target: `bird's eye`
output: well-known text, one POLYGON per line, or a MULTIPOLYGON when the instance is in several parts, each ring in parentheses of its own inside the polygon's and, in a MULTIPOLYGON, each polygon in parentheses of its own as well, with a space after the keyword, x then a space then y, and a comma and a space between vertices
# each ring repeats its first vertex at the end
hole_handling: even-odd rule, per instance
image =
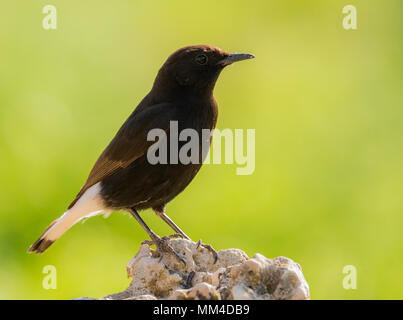
POLYGON ((206 55, 202 54, 199 55, 195 58, 197 63, 201 65, 205 65, 207 63, 208 59, 206 55))

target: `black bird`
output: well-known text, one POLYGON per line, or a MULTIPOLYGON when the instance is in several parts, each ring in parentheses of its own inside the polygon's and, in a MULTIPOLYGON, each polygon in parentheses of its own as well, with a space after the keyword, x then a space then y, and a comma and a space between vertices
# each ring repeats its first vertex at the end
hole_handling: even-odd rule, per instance
POLYGON ((177 121, 179 133, 182 129, 191 128, 199 133, 199 146, 201 146, 202 129, 214 130, 217 118, 217 105, 213 92, 216 81, 223 68, 237 61, 254 58, 252 54, 230 54, 214 46, 198 45, 182 48, 173 53, 161 67, 154 82, 153 87, 129 117, 96 162, 85 184, 63 215, 50 224, 38 240, 29 248, 28 252, 42 253, 66 231, 81 219, 103 213, 107 214, 115 210, 128 210, 148 234, 160 252, 168 251, 180 258, 167 243, 167 237, 160 238, 147 226, 137 211, 150 208, 178 234, 185 238, 190 239, 165 213, 165 205, 186 188, 200 169, 203 159, 201 154, 199 163, 150 164, 147 157, 148 148, 156 142, 147 140, 147 135, 150 130, 157 128, 164 130, 170 142, 170 121, 177 121))

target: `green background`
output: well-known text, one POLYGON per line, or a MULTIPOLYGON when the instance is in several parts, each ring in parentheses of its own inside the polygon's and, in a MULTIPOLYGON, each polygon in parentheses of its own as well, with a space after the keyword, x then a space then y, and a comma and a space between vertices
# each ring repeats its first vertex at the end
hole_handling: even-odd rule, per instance
MULTIPOLYGON (((51 221, 61 215, 80 188, 97 157, 132 110, 149 90, 158 69, 170 53, 182 46, 203 43, 216 45, 228 51, 254 53, 257 59, 232 66, 222 73, 214 92, 219 106, 218 128, 256 128, 256 171, 250 176, 236 176, 236 165, 205 165, 189 187, 168 206, 167 212, 193 239, 211 243, 216 249, 241 248, 250 256, 258 252, 268 257, 287 256, 300 263, 310 287, 312 299, 403 299, 403 244, 402 240, 403 212, 403 115, 402 100, 403 1, 229 1, 115 1, 7 0, 0 4, 0 294, 1 299, 67 299, 84 296, 98 297, 123 290, 130 282, 125 273, 125 264, 133 257, 146 234, 130 216, 116 212, 106 220, 98 216, 75 226, 42 256, 25 254, 28 247, 51 221), (348 32, 342 28, 342 8, 349 3, 357 6, 358 30, 348 32), (58 13, 57 30, 44 30, 42 7, 47 4, 55 5, 58 13), (57 290, 42 289, 42 268, 53 264, 57 270, 57 290), (354 265, 357 269, 357 290, 343 290, 344 265, 354 265)), ((159 235, 172 233, 150 210, 143 217, 159 235)))

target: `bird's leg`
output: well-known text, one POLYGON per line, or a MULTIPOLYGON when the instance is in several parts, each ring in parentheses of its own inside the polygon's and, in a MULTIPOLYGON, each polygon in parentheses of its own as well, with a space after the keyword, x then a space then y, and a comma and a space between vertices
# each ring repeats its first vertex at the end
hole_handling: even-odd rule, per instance
MULTIPOLYGON (((179 235, 181 237, 186 239, 191 240, 171 219, 165 214, 165 209, 157 209, 153 208, 154 212, 176 232, 176 234, 168 237, 175 237, 179 235)), ((218 255, 216 251, 208 244, 203 244, 200 239, 197 243, 197 248, 201 246, 205 248, 212 253, 214 260, 214 264, 216 263, 218 259, 218 255)))
POLYGON ((143 220, 138 213, 134 208, 129 209, 129 211, 147 233, 149 236, 151 240, 147 240, 142 242, 149 245, 154 244, 156 247, 162 258, 163 253, 165 252, 169 253, 173 255, 180 261, 185 265, 186 265, 186 263, 184 259, 176 252, 174 250, 168 243, 168 239, 165 237, 161 238, 150 229, 143 220))
POLYGON ((153 209, 154 211, 157 215, 159 217, 171 227, 176 233, 177 236, 179 234, 182 238, 190 240, 190 239, 175 223, 165 214, 164 210, 161 210, 153 209))

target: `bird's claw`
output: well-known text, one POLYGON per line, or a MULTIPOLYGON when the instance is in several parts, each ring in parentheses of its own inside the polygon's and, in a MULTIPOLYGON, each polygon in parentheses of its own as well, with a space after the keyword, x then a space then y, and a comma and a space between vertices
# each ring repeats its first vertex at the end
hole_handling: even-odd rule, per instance
POLYGON ((215 249, 213 249, 211 245, 202 243, 201 238, 196 244, 196 248, 197 250, 200 246, 206 249, 211 252, 213 256, 214 261, 213 265, 214 264, 218 261, 218 255, 215 249))
POLYGON ((172 238, 178 237, 176 233, 175 235, 162 237, 162 238, 156 235, 150 240, 146 240, 142 242, 142 244, 153 245, 155 245, 158 252, 159 252, 160 256, 160 260, 161 262, 164 253, 168 253, 174 256, 175 257, 186 266, 186 261, 169 245, 168 241, 172 238))

